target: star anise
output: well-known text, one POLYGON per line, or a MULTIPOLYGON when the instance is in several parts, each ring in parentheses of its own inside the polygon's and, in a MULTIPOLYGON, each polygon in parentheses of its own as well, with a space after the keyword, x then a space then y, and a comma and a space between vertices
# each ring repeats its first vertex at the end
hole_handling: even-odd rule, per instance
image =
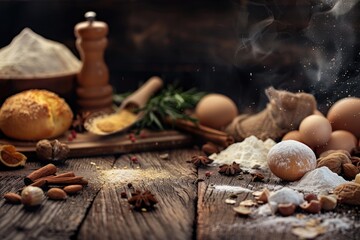
POLYGON ((255 172, 251 172, 250 174, 252 177, 252 181, 254 182, 259 181, 263 181, 265 177, 264 176, 261 172, 257 171, 253 171, 255 172))
POLYGON ((231 176, 239 174, 242 170, 241 171, 240 165, 235 162, 233 162, 233 163, 229 165, 230 164, 224 164, 220 166, 219 167, 219 173, 222 174, 226 175, 231 176))
POLYGON ((128 203, 133 206, 135 210, 140 210, 144 209, 148 210, 152 209, 155 204, 159 202, 157 200, 155 197, 151 192, 147 190, 143 192, 142 192, 138 190, 136 192, 132 193, 132 196, 129 200, 128 198, 128 203))
POLYGON ((196 167, 205 166, 213 162, 214 161, 206 156, 198 155, 194 156, 192 156, 192 159, 187 162, 193 163, 196 167))
POLYGON ((76 118, 73 120, 72 124, 72 128, 77 132, 81 133, 85 131, 84 124, 86 120, 89 116, 91 112, 87 111, 86 111, 84 112, 83 112, 76 114, 76 118))

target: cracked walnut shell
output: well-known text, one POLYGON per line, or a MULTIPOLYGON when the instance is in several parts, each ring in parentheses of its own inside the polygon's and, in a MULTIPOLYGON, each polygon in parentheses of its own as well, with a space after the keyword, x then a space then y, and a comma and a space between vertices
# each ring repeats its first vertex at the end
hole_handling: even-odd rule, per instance
POLYGON ((57 140, 53 140, 51 141, 45 139, 38 142, 36 146, 36 152, 37 156, 40 160, 54 162, 62 162, 67 158, 69 151, 69 147, 65 144, 57 140))

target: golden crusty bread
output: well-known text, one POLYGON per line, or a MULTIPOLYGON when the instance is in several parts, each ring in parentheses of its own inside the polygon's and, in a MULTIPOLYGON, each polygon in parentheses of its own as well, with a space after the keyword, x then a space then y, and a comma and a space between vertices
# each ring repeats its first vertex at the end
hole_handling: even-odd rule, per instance
POLYGON ((73 114, 68 104, 64 100, 54 93, 46 90, 31 89, 14 95, 8 98, 3 104, 0 110, 0 127, 4 134, 12 138, 22 140, 37 140, 56 137, 63 134, 67 130, 68 130, 72 122, 73 114))

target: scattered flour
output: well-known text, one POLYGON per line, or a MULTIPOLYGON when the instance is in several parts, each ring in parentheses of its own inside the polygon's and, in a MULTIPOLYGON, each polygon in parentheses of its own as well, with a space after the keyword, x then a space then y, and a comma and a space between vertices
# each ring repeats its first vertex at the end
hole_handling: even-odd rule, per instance
POLYGON ((339 185, 346 182, 346 180, 340 176, 330 170, 329 168, 325 167, 320 167, 322 168, 317 168, 311 171, 306 173, 299 181, 295 182, 294 182, 289 186, 293 189, 298 190, 303 192, 316 193, 314 194, 324 191, 332 190, 339 185))
POLYGON ((267 169, 267 155, 269 151, 276 143, 272 139, 268 139, 265 141, 260 140, 254 136, 250 136, 243 141, 235 143, 231 145, 222 151, 218 154, 213 154, 208 157, 213 160, 214 160, 214 164, 230 164, 234 162, 238 163, 243 168, 251 168, 257 165, 261 168, 267 169))
POLYGON ((35 33, 30 28, 25 28, 20 34, 15 37, 9 45, 0 49, 0 78, 16 78, 47 77, 63 74, 70 74, 77 73, 81 67, 81 63, 71 52, 66 46, 60 43, 46 39, 35 33))
POLYGON ((221 191, 227 191, 233 193, 252 192, 253 192, 252 190, 238 186, 219 185, 213 185, 214 189, 221 191))

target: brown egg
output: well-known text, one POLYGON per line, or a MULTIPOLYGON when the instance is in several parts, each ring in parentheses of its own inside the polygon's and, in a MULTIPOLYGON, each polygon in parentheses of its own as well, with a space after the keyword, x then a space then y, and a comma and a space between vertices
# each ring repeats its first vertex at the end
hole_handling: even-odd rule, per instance
POLYGON ((327 151, 328 150, 345 150, 349 152, 358 144, 357 138, 351 133, 347 131, 342 130, 338 130, 333 132, 332 131, 330 139, 326 145, 317 148, 316 151, 317 155, 319 155, 323 152, 327 151))
POLYGON ((360 138, 360 98, 351 97, 345 98, 338 101, 329 109, 327 116, 332 126, 333 130, 346 130, 354 134, 358 138, 360 138))
POLYGON ((321 146, 325 144, 329 141, 332 130, 331 125, 327 118, 324 117, 319 115, 311 115, 302 120, 299 127, 299 131, 302 137, 303 142, 307 145, 312 148, 321 146))
POLYGON ((325 116, 324 115, 324 114, 318 110, 316 108, 313 113, 313 115, 325 116))
POLYGON ((289 132, 283 136, 282 141, 289 140, 295 140, 301 142, 303 142, 301 134, 298 130, 294 130, 289 132))
POLYGON ((292 140, 287 140, 278 143, 271 148, 267 156, 267 161, 269 168, 273 174, 282 179, 288 181, 294 181, 298 180, 307 172, 312 170, 316 168, 316 157, 314 152, 306 145, 300 142, 292 140))
POLYGON ((238 110, 236 104, 228 97, 224 95, 220 94, 208 94, 201 99, 197 105, 195 110, 195 114, 201 124, 209 127, 217 129, 221 129, 227 125, 231 123, 231 121, 238 115, 238 110))

